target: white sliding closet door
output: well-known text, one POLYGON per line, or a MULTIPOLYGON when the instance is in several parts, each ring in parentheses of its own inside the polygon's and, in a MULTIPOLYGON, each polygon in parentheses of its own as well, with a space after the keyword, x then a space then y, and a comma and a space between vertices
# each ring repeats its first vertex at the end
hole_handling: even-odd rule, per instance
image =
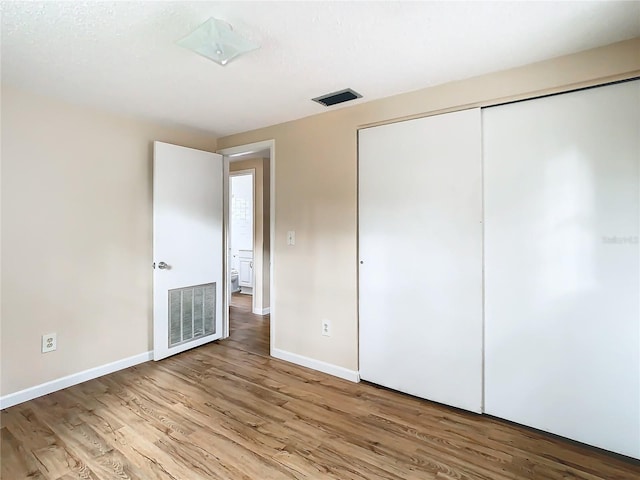
POLYGON ((483 110, 484 183, 485 199, 485 409, 487 413, 640 459, 640 285, 639 281, 640 157, 640 82, 636 81, 496 107, 483 110))
POLYGON ((477 412, 482 409, 482 265, 481 122, 479 108, 361 130, 359 136, 359 333, 360 376, 365 380, 431 400, 477 412))

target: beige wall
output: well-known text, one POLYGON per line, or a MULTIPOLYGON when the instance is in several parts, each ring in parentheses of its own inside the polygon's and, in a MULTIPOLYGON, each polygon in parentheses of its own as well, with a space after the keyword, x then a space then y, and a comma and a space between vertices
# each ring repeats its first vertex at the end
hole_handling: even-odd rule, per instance
POLYGON ((254 228, 254 249, 255 253, 254 264, 255 287, 254 292, 254 303, 258 309, 269 308, 269 257, 270 253, 269 228, 269 159, 259 158, 254 158, 231 162, 229 168, 230 172, 251 169, 255 169, 254 214, 255 221, 254 228))
POLYGON ((2 86, 2 186, 2 221, 1 394, 5 395, 71 374, 149 351, 152 347, 152 141, 157 140, 212 151, 216 150, 216 141, 211 137, 106 114, 23 92, 2 86), (40 354, 40 335, 51 332, 58 334, 58 351, 40 354))
MULTIPOLYGON (((152 271, 151 156, 153 139, 212 151, 216 148, 215 138, 97 112, 2 86, 2 145, 1 210, 2 279, 0 396, 58 378, 151 350, 152 271), (51 332, 58 333, 58 351, 40 354, 40 335, 51 332)), ((221 139, 218 149, 275 138, 276 142, 275 308, 275 347, 353 370, 357 370, 357 128, 367 125, 531 96, 640 75, 640 38, 622 43, 524 67, 417 91, 221 139), (332 319, 333 336, 320 336, 320 319, 332 319), (296 246, 286 246, 286 230, 296 230, 296 246)))
MULTIPOLYGON (((276 348, 354 370, 358 369, 357 312, 357 133, 358 127, 475 106, 491 105, 507 100, 523 98, 640 75, 640 38, 609 46, 510 70, 459 81, 333 111, 295 121, 218 139, 220 149, 271 139, 275 139, 276 215, 274 274, 275 299, 273 324, 276 348), (332 337, 322 337, 320 327, 322 317, 332 320, 332 337), (287 230, 296 230, 296 246, 286 246, 287 230)), ((389 158, 389 169, 402 160, 389 158)))

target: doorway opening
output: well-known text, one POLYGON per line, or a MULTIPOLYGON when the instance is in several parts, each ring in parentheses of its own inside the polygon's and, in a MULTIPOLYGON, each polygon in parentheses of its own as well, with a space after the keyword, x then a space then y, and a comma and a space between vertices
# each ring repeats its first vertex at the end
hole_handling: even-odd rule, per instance
POLYGON ((274 291, 272 287, 273 271, 272 243, 274 220, 274 141, 267 141, 221 150, 217 152, 224 156, 228 181, 226 216, 225 221, 227 295, 229 310, 226 316, 225 337, 230 336, 232 340, 239 335, 244 337, 255 335, 262 337, 255 341, 263 346, 264 353, 268 355, 274 344, 273 299, 274 291))
MULTIPOLYGON (((232 296, 231 301, 239 296, 244 295, 252 297, 251 306, 252 311, 256 311, 256 305, 254 293, 254 257, 260 256, 261 252, 256 253, 253 248, 259 243, 263 243, 262 238, 256 230, 255 210, 263 201, 255 195, 257 189, 255 183, 255 168, 240 170, 233 169, 234 164, 230 164, 229 183, 229 245, 231 280, 229 288, 232 296)), ((259 309, 262 302, 260 298, 257 303, 259 309)), ((257 289, 261 289, 260 281, 257 289)))

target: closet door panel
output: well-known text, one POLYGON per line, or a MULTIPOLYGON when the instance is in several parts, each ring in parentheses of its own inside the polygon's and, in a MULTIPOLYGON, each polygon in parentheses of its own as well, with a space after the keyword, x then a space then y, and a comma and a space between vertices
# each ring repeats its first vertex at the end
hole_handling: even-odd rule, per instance
POLYGON ((483 139, 485 220, 485 409, 487 413, 626 455, 640 458, 640 284, 639 280, 640 156, 640 82, 636 81, 491 108, 483 110, 483 139))
POLYGON ((482 395, 482 297, 481 150, 480 110, 474 109, 361 130, 359 134, 359 334, 360 375, 363 379, 417 396, 477 412, 481 411, 482 395))

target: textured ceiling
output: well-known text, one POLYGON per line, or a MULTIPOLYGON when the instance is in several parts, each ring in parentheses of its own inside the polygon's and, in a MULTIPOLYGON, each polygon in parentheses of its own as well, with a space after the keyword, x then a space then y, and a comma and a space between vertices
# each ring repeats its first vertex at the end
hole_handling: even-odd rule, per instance
POLYGON ((350 86, 364 96, 350 105, 492 71, 499 70, 640 36, 640 2, 303 2, 88 2, 2 2, 2 81, 32 91, 107 110, 200 129, 220 136, 278 123, 327 110, 309 99, 350 86), (211 16, 228 21, 237 32, 260 43, 261 47, 223 67, 180 47, 174 43, 211 16))

